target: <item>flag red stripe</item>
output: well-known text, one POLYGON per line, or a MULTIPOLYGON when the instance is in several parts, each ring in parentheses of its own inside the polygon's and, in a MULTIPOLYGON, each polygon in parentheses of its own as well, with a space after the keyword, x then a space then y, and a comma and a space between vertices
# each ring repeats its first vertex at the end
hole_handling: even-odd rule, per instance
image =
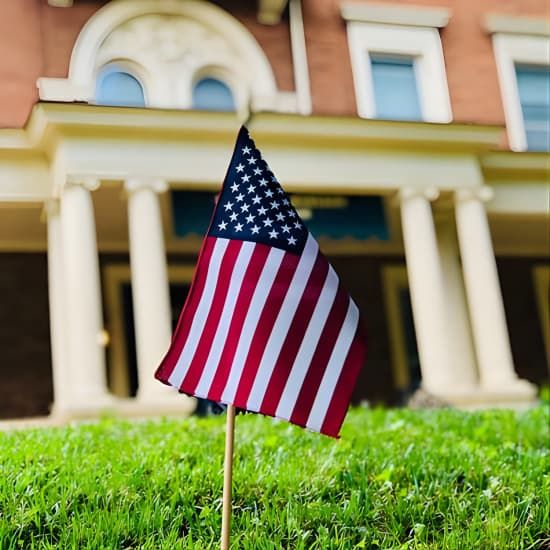
POLYGON ((340 284, 339 284, 337 293, 310 364, 308 371, 304 380, 291 416, 290 421, 301 426, 305 426, 309 417, 316 395, 330 358, 332 350, 336 342, 343 324, 348 309, 349 297, 340 284))
POLYGON ((270 248, 261 244, 257 244, 254 250, 241 286, 239 296, 235 305, 235 309, 223 351, 220 359, 218 368, 214 377, 208 394, 208 398, 214 401, 221 401, 221 397, 227 382, 239 341, 240 333, 244 324, 255 289, 270 251, 270 248))
POLYGON ((188 370, 179 388, 189 394, 194 393, 207 360, 223 309, 232 274, 238 255, 244 241, 236 240, 229 241, 221 263, 212 302, 204 328, 188 370))
POLYGON ((212 254, 216 240, 212 238, 206 238, 199 257, 195 274, 172 339, 172 343, 156 372, 155 377, 162 382, 169 385, 168 379, 172 373, 188 337, 195 312, 202 296, 212 254))
POLYGON ((265 301, 255 333, 253 337, 235 397, 234 404, 239 407, 246 408, 247 402, 268 340, 293 276, 300 259, 298 255, 286 253, 284 256, 270 291, 265 301))
POLYGON ((261 407, 262 414, 275 416, 276 410, 301 343, 322 290, 328 272, 329 264, 322 255, 318 254, 298 306, 296 310, 270 378, 261 407))
POLYGON ((339 431, 346 415, 349 404, 357 376, 364 362, 365 352, 365 343, 362 339, 364 332, 360 323, 359 323, 353 340, 332 397, 320 432, 333 437, 339 437, 339 431))

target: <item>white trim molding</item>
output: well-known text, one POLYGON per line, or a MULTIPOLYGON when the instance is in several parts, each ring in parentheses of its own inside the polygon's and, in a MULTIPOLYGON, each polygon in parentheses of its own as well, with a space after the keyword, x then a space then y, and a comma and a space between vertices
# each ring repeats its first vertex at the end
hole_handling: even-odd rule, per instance
POLYGON ((442 28, 447 25, 451 16, 451 10, 444 8, 435 8, 423 6, 405 6, 401 4, 381 4, 368 2, 368 3, 355 4, 345 3, 341 6, 341 15, 347 21, 351 21, 375 23, 398 25, 417 26, 436 28, 442 28))
POLYGON ((289 20, 291 44, 293 63, 295 86, 298 112, 303 115, 309 115, 312 111, 312 106, 309 73, 302 8, 301 5, 301 0, 290 0, 289 5, 289 20))
POLYGON ((495 33, 493 37, 493 45, 500 85, 510 148, 514 151, 527 151, 527 142, 515 69, 515 64, 524 64, 545 65, 550 67, 550 36, 495 33))
POLYGON ((347 26, 358 113, 362 118, 376 118, 376 110, 372 77, 369 60, 371 54, 383 54, 405 56, 414 58, 413 59, 423 121, 445 123, 452 121, 452 114, 441 42, 438 30, 434 28, 351 21, 347 26))
POLYGON ((521 17, 498 14, 488 14, 485 19, 485 27, 490 34, 499 33, 512 34, 533 35, 550 36, 550 20, 546 18, 521 17))
POLYGON ((238 111, 257 110, 266 105, 277 111, 296 112, 296 98, 294 92, 289 100, 289 93, 278 91, 272 68, 263 50, 247 28, 220 7, 198 0, 114 0, 103 7, 90 18, 77 38, 72 54, 67 78, 38 78, 39 99, 50 101, 83 102, 94 103, 96 76, 109 64, 125 66, 142 82, 148 106, 167 108, 191 108, 192 84, 198 73, 204 74, 206 69, 225 75, 234 94, 238 111))

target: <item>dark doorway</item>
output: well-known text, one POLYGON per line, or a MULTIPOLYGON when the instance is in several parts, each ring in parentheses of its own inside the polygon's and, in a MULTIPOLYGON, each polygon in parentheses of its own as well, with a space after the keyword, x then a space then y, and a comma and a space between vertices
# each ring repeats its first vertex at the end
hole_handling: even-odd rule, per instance
MULTIPOLYGON (((134 319, 132 293, 132 287, 130 282, 124 282, 121 286, 124 332, 126 336, 125 342, 126 350, 126 355, 128 363, 127 367, 129 386, 129 396, 133 397, 137 396, 138 384, 137 355, 136 352, 136 341, 134 327, 134 319)), ((190 288, 189 283, 170 283, 170 289, 171 323, 172 331, 174 331, 181 311, 190 288)))

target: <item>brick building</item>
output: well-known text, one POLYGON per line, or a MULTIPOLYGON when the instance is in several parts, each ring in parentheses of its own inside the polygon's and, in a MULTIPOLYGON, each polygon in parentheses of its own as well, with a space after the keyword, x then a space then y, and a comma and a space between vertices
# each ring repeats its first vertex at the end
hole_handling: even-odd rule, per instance
POLYGON ((548 304, 550 281, 548 209, 550 117, 550 27, 546 0, 376 0, 260 0, 256 2, 175 0, 5 0, 0 7, 0 417, 96 414, 105 409, 128 413, 192 411, 193 401, 169 393, 151 375, 165 349, 191 279, 200 244, 240 123, 249 117, 250 132, 365 315, 369 334, 369 354, 354 399, 397 404, 419 386, 449 403, 467 407, 529 403, 549 375, 550 331, 548 304))

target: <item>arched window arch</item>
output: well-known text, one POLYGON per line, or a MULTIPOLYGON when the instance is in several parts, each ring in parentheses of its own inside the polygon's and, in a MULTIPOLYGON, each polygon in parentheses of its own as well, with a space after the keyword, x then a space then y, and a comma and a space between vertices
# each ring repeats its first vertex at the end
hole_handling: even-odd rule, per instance
MULTIPOLYGON (((102 90, 98 90, 98 70, 117 64, 117 60, 128 60, 139 69, 138 73, 123 66, 118 70, 138 80, 148 107, 175 108, 188 108, 192 106, 193 77, 200 71, 200 77, 217 76, 229 83, 235 107, 240 110, 252 104, 255 109, 269 108, 280 112, 296 112, 296 93, 278 90, 272 68, 266 55, 250 31, 232 15, 214 4, 200 0, 126 0, 106 3, 85 24, 74 45, 67 78, 42 77, 38 79, 39 98, 48 101, 71 101, 113 104, 112 93, 106 101, 102 90), (230 81, 215 72, 204 73, 202 69, 213 66, 222 67, 231 77, 230 81)), ((131 83, 133 89, 138 89, 133 80, 123 75, 124 80, 131 83)), ((120 98, 122 94, 116 92, 115 97, 120 98)))
POLYGON ((236 108, 234 96, 229 86, 222 81, 216 78, 207 76, 200 79, 194 84, 192 94, 192 108, 199 110, 226 111, 234 111, 236 108))
POLYGON ((125 69, 115 66, 104 68, 99 74, 96 82, 95 103, 101 105, 122 106, 141 107, 145 106, 145 98, 143 88, 138 79, 125 69))

